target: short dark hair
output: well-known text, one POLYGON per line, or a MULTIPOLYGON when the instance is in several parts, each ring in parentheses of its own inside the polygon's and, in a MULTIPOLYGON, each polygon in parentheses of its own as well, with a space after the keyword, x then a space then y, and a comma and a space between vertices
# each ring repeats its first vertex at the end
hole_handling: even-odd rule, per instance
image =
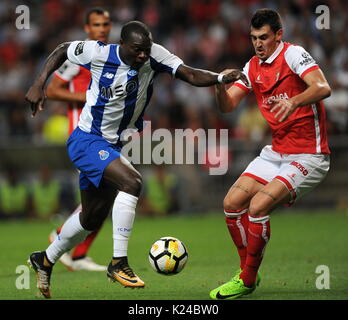
POLYGON ((251 20, 251 26, 256 29, 260 29, 261 28, 265 25, 269 25, 272 31, 275 33, 279 30, 282 29, 282 23, 281 18, 278 12, 274 10, 268 8, 264 8, 256 11, 251 20))
POLYGON ((109 11, 101 7, 94 7, 85 12, 85 18, 84 20, 86 25, 88 25, 90 22, 90 18, 91 14, 95 13, 99 15, 104 15, 104 14, 110 17, 109 11))
POLYGON ((151 33, 147 25, 139 21, 131 21, 125 24, 124 24, 121 30, 121 34, 120 35, 122 40, 125 41, 129 40, 132 33, 135 33, 140 34, 148 38, 150 37, 151 33))

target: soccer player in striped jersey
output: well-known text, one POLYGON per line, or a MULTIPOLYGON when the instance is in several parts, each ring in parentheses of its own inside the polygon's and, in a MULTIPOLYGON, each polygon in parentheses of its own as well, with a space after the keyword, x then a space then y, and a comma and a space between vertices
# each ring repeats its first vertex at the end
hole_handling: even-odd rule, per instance
POLYGON ((216 98, 221 112, 231 112, 249 92, 254 91, 260 111, 269 124, 272 131, 272 145, 265 146, 258 157, 253 160, 229 190, 224 200, 225 219, 230 234, 240 257, 240 268, 231 280, 210 292, 211 299, 234 299, 252 292, 261 279, 258 272, 266 245, 270 238, 270 213, 281 204, 290 205, 320 183, 328 172, 330 163, 326 127, 326 116, 322 100, 330 95, 331 90, 321 70, 309 53, 299 46, 282 41, 283 30, 279 13, 270 9, 260 9, 252 16, 250 37, 256 53, 246 64, 243 71, 250 85, 237 81, 229 88, 219 84, 216 88, 216 98))
POLYGON ((106 45, 99 41, 77 41, 59 45, 47 59, 42 70, 27 94, 26 99, 31 105, 33 117, 42 108, 45 99, 44 86, 49 75, 67 59, 84 67, 91 71, 92 79, 86 94, 86 101, 78 125, 69 138, 67 145, 68 153, 73 163, 80 171, 80 185, 82 205, 82 211, 69 217, 64 224, 59 236, 45 251, 31 253, 29 260, 37 274, 37 285, 43 296, 50 298, 50 279, 53 265, 62 254, 85 238, 90 231, 98 229, 112 208, 114 249, 113 256, 107 270, 107 276, 113 281, 117 281, 127 287, 144 287, 144 283, 133 271, 129 265, 127 255, 128 241, 133 225, 135 210, 142 185, 141 175, 121 154, 123 135, 143 129, 143 116, 151 98, 155 77, 160 73, 167 73, 195 86, 211 86, 218 83, 229 83, 239 80, 248 85, 245 75, 237 69, 225 74, 220 74, 187 66, 183 61, 160 45, 153 42, 151 33, 146 25, 138 21, 132 21, 122 26, 120 44, 106 45))
MULTIPOLYGON (((76 127, 86 99, 86 94, 91 78, 90 70, 66 60, 60 68, 56 70, 52 78, 47 87, 46 94, 48 99, 60 100, 68 103, 69 136, 76 127)), ((106 267, 95 263, 91 258, 86 255, 100 229, 91 232, 84 241, 77 245, 73 250, 71 255, 67 252, 62 255, 59 260, 71 271, 81 270, 96 271, 105 271, 106 267)), ((107 43, 111 29, 111 22, 109 12, 99 7, 89 9, 86 13, 84 29, 88 36, 88 40, 95 40, 107 43)), ((50 233, 49 239, 52 243, 60 232, 62 226, 50 233)), ((75 209, 74 213, 81 211, 81 204, 75 209)))

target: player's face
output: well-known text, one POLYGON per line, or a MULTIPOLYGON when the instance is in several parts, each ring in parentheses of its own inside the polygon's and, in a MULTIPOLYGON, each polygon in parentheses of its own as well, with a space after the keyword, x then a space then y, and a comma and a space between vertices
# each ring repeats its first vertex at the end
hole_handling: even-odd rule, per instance
POLYGON ((126 41, 120 40, 121 45, 120 50, 121 59, 126 63, 135 69, 139 69, 150 57, 151 49, 153 43, 151 37, 149 38, 143 36, 139 34, 133 33, 129 40, 126 41))
POLYGON ((273 53, 276 49, 280 42, 282 38, 282 30, 278 30, 275 34, 271 29, 269 25, 265 25, 259 29, 251 28, 251 32, 250 35, 252 43, 254 47, 256 56, 263 60, 267 60, 273 53))
POLYGON ((111 23, 109 15, 106 13, 102 14, 92 13, 89 18, 89 24, 85 24, 85 32, 87 33, 90 40, 96 40, 101 41, 107 43, 108 41, 109 34, 111 29, 111 23))

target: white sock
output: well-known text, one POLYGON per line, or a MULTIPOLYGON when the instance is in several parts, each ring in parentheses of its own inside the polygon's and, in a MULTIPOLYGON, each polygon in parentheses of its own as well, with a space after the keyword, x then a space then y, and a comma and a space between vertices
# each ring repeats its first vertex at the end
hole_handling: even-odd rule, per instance
POLYGON ((135 211, 138 199, 138 198, 134 196, 124 192, 119 192, 115 200, 112 212, 113 232, 113 257, 120 257, 127 256, 128 243, 131 233, 135 216, 135 211))
POLYGON ((47 257, 50 262, 55 263, 63 254, 71 249, 84 240, 91 231, 85 230, 81 225, 79 217, 80 212, 71 215, 66 221, 63 226, 59 235, 51 245, 46 249, 46 253, 47 257))

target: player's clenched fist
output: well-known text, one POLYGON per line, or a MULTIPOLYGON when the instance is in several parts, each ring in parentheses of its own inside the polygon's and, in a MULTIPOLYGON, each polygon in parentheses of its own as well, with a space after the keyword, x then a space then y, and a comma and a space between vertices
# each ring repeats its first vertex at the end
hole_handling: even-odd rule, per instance
POLYGON ((35 116, 38 110, 40 111, 43 110, 43 106, 46 98, 45 93, 42 87, 34 84, 28 91, 25 97, 26 101, 30 103, 31 110, 32 112, 32 116, 35 116))

